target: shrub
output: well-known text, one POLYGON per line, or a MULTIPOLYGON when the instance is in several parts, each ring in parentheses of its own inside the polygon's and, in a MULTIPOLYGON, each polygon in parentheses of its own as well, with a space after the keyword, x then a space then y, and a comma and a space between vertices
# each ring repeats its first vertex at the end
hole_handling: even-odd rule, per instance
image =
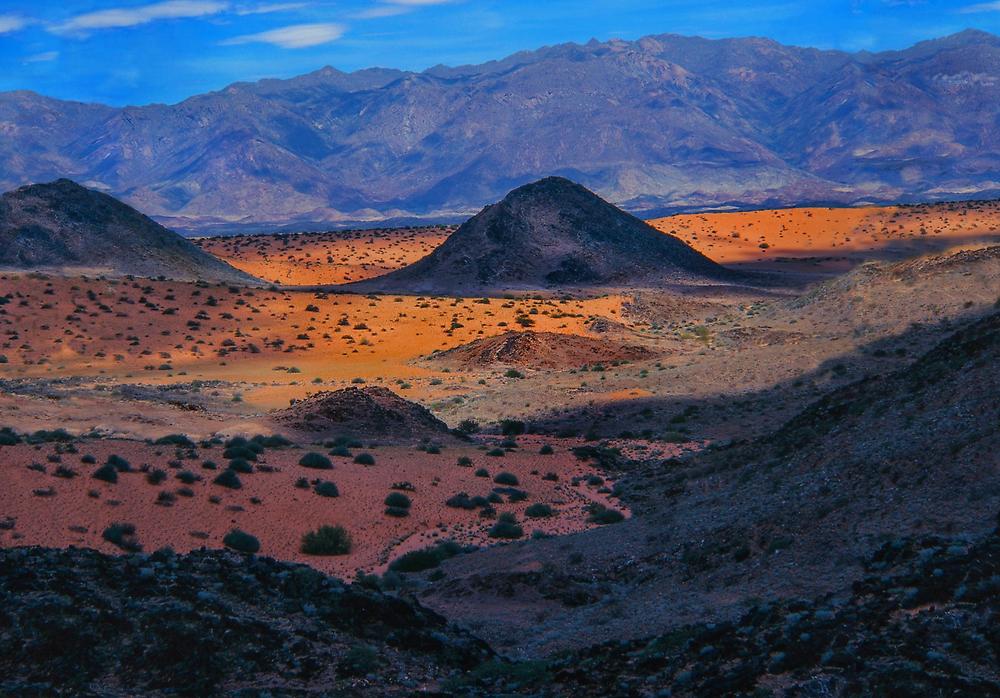
POLYGON ((234 446, 225 449, 222 456, 227 459, 243 459, 249 461, 257 461, 258 452, 250 447, 244 446, 234 446))
POLYGON ((401 518, 409 516, 409 509, 400 507, 388 506, 385 511, 385 514, 397 518, 401 518))
POLYGON ((105 464, 111 466, 119 472, 131 472, 131 466, 129 462, 123 458, 117 455, 110 455, 105 464))
POLYGON ((493 481, 498 484, 510 486, 516 486, 520 483, 518 479, 514 474, 506 471, 502 471, 493 478, 493 481))
POLYGON ((472 459, 467 456, 462 456, 457 459, 457 465, 464 467, 471 467, 473 463, 472 459))
POLYGON ((299 465, 303 467, 315 469, 332 469, 333 465, 329 458, 321 454, 313 452, 311 452, 304 455, 299 461, 299 465))
POLYGON ((271 435, 267 436, 261 435, 256 435, 251 439, 251 443, 256 444, 262 447, 271 448, 278 448, 291 445, 292 442, 286 437, 279 435, 271 435))
POLYGON ((554 453, 554 450, 552 446, 548 444, 544 444, 539 450, 539 454, 544 455, 550 455, 554 453))
POLYGON ((367 453, 359 453, 354 459, 354 463, 369 466, 375 465, 375 459, 371 454, 367 453))
POLYGON ((117 547, 127 552, 140 552, 142 548, 135 535, 136 529, 134 525, 129 523, 114 523, 105 529, 102 535, 103 539, 111 543, 117 547))
POLYGON ((392 492, 384 499, 384 504, 389 507, 396 507, 405 509, 409 509, 412 503, 410 498, 400 492, 392 492))
POLYGON ((302 553, 309 555, 327 556, 334 555, 345 555, 350 553, 352 548, 352 540, 348 532, 341 526, 322 525, 315 531, 310 531, 303 535, 300 549, 302 553))
POLYGON ((484 468, 479 468, 473 473, 477 477, 488 478, 490 473, 484 468))
POLYGON ((81 463, 88 464, 96 464, 96 458, 92 455, 86 454, 81 457, 81 463))
POLYGON ((228 465, 228 469, 238 473, 249 474, 253 472, 253 467, 250 462, 242 458, 233 458, 228 465))
POLYGON ((389 564, 389 570, 397 572, 418 572, 438 567, 442 561, 463 553, 469 550, 452 541, 443 541, 435 545, 425 548, 407 552, 389 564))
POLYGON ((489 530, 488 534, 490 537, 504 539, 517 539, 524 535, 522 527, 518 524, 515 516, 509 512, 504 512, 499 517, 497 521, 489 530))
POLYGON ((507 495, 508 501, 513 503, 523 501, 528 498, 527 492, 513 487, 499 487, 494 489, 494 494, 500 494, 507 495))
POLYGON ((624 515, 617 511, 606 507, 598 503, 593 503, 587 507, 589 515, 588 520, 589 522, 603 525, 617 523, 624 519, 624 515))
POLYGON ((154 445, 173 445, 190 448, 195 448, 195 443, 190 438, 183 434, 171 434, 159 438, 154 441, 154 445))
POLYGON ((93 473, 92 478, 107 482, 112 484, 117 483, 118 477, 118 472, 115 467, 109 464, 105 464, 99 468, 93 473))
POLYGON ((520 379, 524 378, 524 374, 519 371, 512 368, 507 370, 503 375, 508 378, 520 379))
POLYGON ((325 497, 339 497, 339 490, 335 483, 327 481, 320 481, 314 486, 314 491, 317 495, 325 497))
POLYGON ((239 529, 232 529, 223 539, 223 543, 226 547, 241 553, 254 554, 260 550, 260 544, 258 538, 239 529))
POLYGON ((339 457, 351 457, 352 455, 351 451, 347 447, 343 445, 339 445, 334 447, 329 451, 329 455, 339 457))
POLYGON ((472 500, 467 493, 462 492, 453 496, 446 500, 446 506, 459 509, 472 510, 476 508, 476 504, 472 500))
POLYGON ((486 456, 497 457, 502 457, 506 455, 506 452, 501 448, 495 448, 486 452, 486 456))
POLYGON ((500 424, 502 434, 506 436, 515 436, 524 434, 526 430, 526 426, 523 421, 511 419, 503 419, 500 424))
POLYGON ((358 644, 352 647, 339 662, 336 669, 337 676, 342 678, 357 677, 362 677, 376 672, 383 663, 381 656, 375 649, 367 645, 358 644))
POLYGON ((54 476, 66 479, 71 479, 77 476, 78 473, 70 468, 60 465, 55 470, 53 474, 54 476))
POLYGON ((479 423, 472 419, 465 419, 458 424, 456 430, 462 434, 469 435, 476 433, 481 429, 479 423))
POLYGON ((213 481, 213 483, 230 489, 239 489, 242 487, 242 483, 237 474, 233 471, 227 469, 218 475, 213 481))
POLYGON ((559 478, 557 474, 553 472, 547 472, 542 476, 542 480, 547 481, 551 481, 555 482, 559 480, 559 478))
POLYGON ((0 430, 0 446, 7 446, 19 444, 22 438, 10 428, 6 427, 0 430))
POLYGON ((543 503, 537 503, 529 506, 525 509, 525 515, 531 518, 546 518, 552 516, 553 510, 551 506, 543 503))
POLYGON ((156 504, 163 506, 172 506, 176 499, 176 495, 173 493, 165 491, 160 491, 157 497, 156 504))
POLYGON ((148 483, 155 486, 161 484, 167 477, 167 473, 161 469, 154 469, 147 473, 146 478, 148 483))
POLYGON ((190 485, 202 479, 201 477, 188 470, 184 470, 176 475, 176 479, 187 485, 190 485))

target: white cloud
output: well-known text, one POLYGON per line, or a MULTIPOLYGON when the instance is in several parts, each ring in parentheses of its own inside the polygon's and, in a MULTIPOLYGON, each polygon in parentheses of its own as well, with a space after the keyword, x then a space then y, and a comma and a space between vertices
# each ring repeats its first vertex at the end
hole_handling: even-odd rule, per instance
POLYGON ((964 7, 960 9, 960 12, 966 13, 993 12, 1000 11, 1000 2, 985 2, 964 7))
POLYGON ((395 16, 408 13, 423 7, 454 3, 457 0, 378 0, 380 4, 353 14, 355 18, 366 19, 395 16))
POLYGON ((49 62, 57 60, 60 55, 58 51, 48 51, 29 56, 24 59, 24 63, 34 63, 49 62))
POLYGON ((288 2, 286 3, 275 3, 252 6, 240 6, 235 11, 236 14, 241 16, 273 13, 291 11, 308 7, 312 4, 308 2, 288 2))
POLYGON ((0 34, 15 32, 27 26, 29 22, 25 18, 14 15, 0 15, 0 34))
POLYGON ((53 31, 68 33, 110 28, 130 27, 166 19, 194 18, 218 14, 228 9, 230 3, 213 0, 164 0, 166 1, 136 7, 107 9, 81 14, 53 27, 53 31))
POLYGON ((224 45, 237 45, 251 43, 267 43, 284 48, 304 48, 328 43, 338 39, 345 33, 346 27, 340 24, 330 23, 316 23, 294 25, 248 35, 239 36, 220 42, 224 45))

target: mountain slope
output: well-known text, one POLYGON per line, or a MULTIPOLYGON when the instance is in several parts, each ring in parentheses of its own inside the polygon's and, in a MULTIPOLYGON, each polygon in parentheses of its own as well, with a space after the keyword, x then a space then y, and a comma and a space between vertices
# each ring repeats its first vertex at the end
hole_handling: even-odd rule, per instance
POLYGON ((520 187, 469 220, 428 256, 402 269, 348 286, 353 289, 443 294, 492 289, 517 289, 627 285, 637 281, 684 282, 732 278, 736 276, 668 234, 660 233, 641 220, 615 207, 583 187, 563 178, 551 177, 520 187))
POLYGON ((23 269, 75 267, 109 273, 154 277, 163 276, 179 280, 199 280, 241 283, 260 283, 255 278, 206 253, 190 242, 108 195, 87 189, 67 179, 61 179, 51 183, 27 186, 0 196, 0 266, 23 269))
POLYGON ((436 67, 422 73, 372 69, 349 74, 327 68, 294 79, 241 83, 176 104, 119 108, 63 102, 24 92, 0 94, 0 123, 6 136, 0 148, 0 187, 68 176, 106 190, 177 228, 358 221, 411 216, 465 216, 514 187, 553 174, 569 177, 632 211, 648 213, 710 206, 938 199, 1000 192, 1000 134, 995 128, 995 105, 1000 95, 1000 39, 973 30, 895 52, 854 54, 792 47, 759 38, 712 40, 672 35, 546 47, 478 66, 436 67))

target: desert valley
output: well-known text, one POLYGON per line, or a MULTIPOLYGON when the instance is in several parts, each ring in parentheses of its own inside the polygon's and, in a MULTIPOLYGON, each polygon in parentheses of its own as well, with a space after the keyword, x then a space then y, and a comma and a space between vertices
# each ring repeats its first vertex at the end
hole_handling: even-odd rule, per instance
MULTIPOLYGON (((547 65, 565 81, 582 64, 604 80, 653 74, 665 85, 631 105, 675 114, 676 158, 692 157, 690 192, 663 191, 664 165, 637 160, 608 170, 542 165, 471 184, 482 162, 429 189, 423 179, 378 196, 361 185, 389 187, 378 165, 356 165, 371 177, 333 197, 331 147, 299 130, 279 154, 257 134, 238 178, 231 164, 184 163, 181 183, 144 183, 138 159, 225 151, 192 126, 194 146, 149 124, 179 119, 176 105, 121 109, 45 101, 50 129, 76 113, 83 135, 55 157, 26 124, 40 97, 0 93, 0 131, 22 145, 1 181, 26 180, 0 197, 0 696, 88 695, 1000 696, 1000 208, 985 155, 963 169, 942 166, 958 146, 919 156, 906 149, 933 136, 895 133, 864 163, 885 180, 847 182, 841 138, 856 137, 855 158, 871 155, 847 124, 793 171, 762 111, 781 112, 780 129, 804 129, 782 105, 843 98, 881 124, 848 75, 871 69, 875 86, 892 70, 932 93, 917 72, 1000 55, 996 37, 973 32, 883 54, 810 52, 747 40, 722 46, 668 37, 547 49, 474 68, 330 73, 232 87, 188 103, 185 119, 220 101, 319 106, 327 90, 388 120, 378 100, 438 83, 443 95, 468 83, 520 91, 547 65), (797 94, 771 62, 781 60, 837 85, 824 95, 797 94), (733 67, 706 83, 719 54, 771 85, 766 96, 733 87, 733 67), (712 137, 736 163, 710 192, 703 154, 718 156, 712 137), (744 176, 781 185, 739 199, 727 189, 744 176), (114 124, 126 112, 140 123, 122 135, 114 124), (661 178, 640 192, 646 165, 661 178), (278 160, 302 195, 290 196, 278 160), (753 129, 756 141, 727 134, 753 129)), ((370 141, 354 141, 349 162, 372 158, 370 141)), ((415 154, 403 174, 420 178, 427 165, 415 154)), ((990 110, 963 92, 969 115, 990 110)), ((266 119, 250 106, 233 119, 266 119)))

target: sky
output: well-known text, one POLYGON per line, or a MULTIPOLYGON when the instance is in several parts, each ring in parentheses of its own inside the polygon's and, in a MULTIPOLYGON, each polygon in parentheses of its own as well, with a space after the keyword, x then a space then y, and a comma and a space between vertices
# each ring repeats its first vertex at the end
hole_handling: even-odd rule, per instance
POLYGON ((328 65, 347 71, 373 66, 420 70, 437 64, 456 65, 485 62, 522 50, 571 41, 634 39, 650 34, 673 33, 708 37, 766 36, 786 44, 853 51, 896 49, 972 27, 1000 34, 1000 1, 950 0, 578 0, 45 0, 0 0, 0 91, 27 89, 58 98, 117 105, 178 102, 191 95, 222 88, 233 82, 300 75, 328 65))

